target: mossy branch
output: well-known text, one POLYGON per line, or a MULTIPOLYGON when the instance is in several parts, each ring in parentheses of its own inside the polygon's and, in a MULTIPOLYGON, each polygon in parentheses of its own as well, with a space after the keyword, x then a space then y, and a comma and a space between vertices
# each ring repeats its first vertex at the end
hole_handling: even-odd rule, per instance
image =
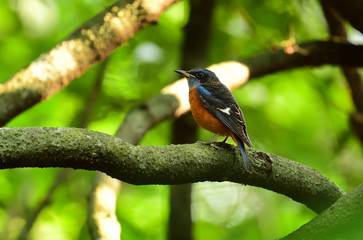
POLYGON ((301 164, 275 155, 256 150, 249 150, 248 153, 252 161, 254 170, 253 174, 249 174, 239 165, 241 158, 238 148, 234 146, 221 144, 219 150, 200 144, 193 144, 158 146, 134 146, 116 137, 97 132, 74 128, 2 128, 0 132, 0 169, 27 167, 68 167, 76 169, 99 170, 113 177, 132 184, 177 184, 207 181, 228 181, 256 186, 271 190, 285 195, 305 205, 318 213, 330 206, 343 195, 344 191, 317 171, 301 164))
POLYGON ((363 222, 363 183, 355 189, 341 198, 329 208, 304 225, 296 231, 281 239, 281 240, 312 239, 326 240, 337 239, 353 240, 362 239, 363 233, 363 228, 362 230, 363 222))

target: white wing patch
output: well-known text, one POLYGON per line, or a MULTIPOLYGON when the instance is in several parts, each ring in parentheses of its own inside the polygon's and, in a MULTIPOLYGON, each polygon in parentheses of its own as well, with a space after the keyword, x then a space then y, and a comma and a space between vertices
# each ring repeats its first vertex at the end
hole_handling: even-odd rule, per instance
POLYGON ((228 107, 224 109, 217 108, 218 110, 226 114, 230 115, 230 108, 228 107))

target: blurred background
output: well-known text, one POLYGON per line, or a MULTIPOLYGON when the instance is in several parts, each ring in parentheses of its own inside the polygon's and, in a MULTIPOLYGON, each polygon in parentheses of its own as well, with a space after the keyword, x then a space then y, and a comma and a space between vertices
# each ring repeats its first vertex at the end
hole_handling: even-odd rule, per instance
MULTIPOLYGON (((244 113, 251 140, 256 148, 300 162, 319 171, 348 192, 363 181, 362 149, 349 124, 349 115, 354 109, 349 90, 339 68, 330 65, 316 68, 302 68, 270 75, 253 80, 233 92, 244 113)), ((189 21, 190 1, 180 1, 170 7, 161 17, 158 24, 148 26, 116 51, 105 61, 96 65, 64 89, 47 100, 19 115, 5 126, 10 127, 36 126, 45 127, 86 127, 91 130, 114 134, 128 111, 133 107, 158 94, 163 87, 175 81, 179 76, 172 70, 179 69, 182 56, 183 28, 189 21)), ((270 49, 281 47, 288 40, 295 39, 297 43, 315 40, 327 40, 329 36, 321 7, 316 0, 291 1, 275 0, 221 0, 215 2, 212 12, 211 26, 207 46, 206 66, 226 60, 240 59, 260 54, 270 49)), ((192 204, 193 236, 197 239, 219 240, 224 239, 276 239, 289 233, 316 216, 310 209, 284 196, 263 189, 225 182, 221 183, 198 183, 193 185, 192 204)), ((5 81, 40 55, 50 49, 79 26, 113 2, 108 0, 5 0, 0 2, 0 83, 5 81)), ((90 239, 86 225, 88 197, 94 172, 76 170, 69 172, 55 190, 48 206, 42 210, 27 239, 90 239)), ((17 239, 26 219, 48 193, 57 176, 59 169, 14 169, 0 171, 0 239, 17 239)), ((117 216, 122 226, 122 239, 166 239, 169 213, 169 186, 137 186, 123 184, 118 200, 117 216)), ((173 119, 160 124, 145 135, 141 145, 167 145, 171 143, 173 119)), ((363 44, 363 39, 359 32, 348 27, 349 39, 353 42, 363 44)), ((198 129, 198 139, 206 141, 214 134, 198 129)))

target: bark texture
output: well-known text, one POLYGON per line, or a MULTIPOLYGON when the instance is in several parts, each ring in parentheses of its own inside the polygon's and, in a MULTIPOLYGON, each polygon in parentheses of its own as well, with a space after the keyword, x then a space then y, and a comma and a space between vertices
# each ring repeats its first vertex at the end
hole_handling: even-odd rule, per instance
POLYGON ((134 146, 118 138, 102 133, 73 128, 2 128, 0 132, 0 169, 24 167, 68 167, 76 169, 98 170, 120 180, 133 184, 177 184, 207 181, 228 181, 256 186, 271 190, 289 196, 294 200, 302 203, 318 213, 327 208, 346 193, 316 170, 290 160, 271 154, 256 150, 249 150, 248 154, 251 159, 254 170, 253 174, 249 174, 239 164, 241 156, 237 147, 230 145, 220 144, 220 149, 216 150, 212 147, 201 144, 194 144, 159 146, 134 146))
POLYGON ((94 64, 105 58, 117 47, 124 43, 133 36, 141 29, 151 23, 156 22, 162 12, 177 0, 121 0, 116 2, 77 29, 67 38, 58 44, 48 52, 43 54, 28 66, 17 73, 10 79, 0 86, 0 125, 4 125, 15 116, 39 102, 48 98, 68 84, 83 73, 94 64))
POLYGON ((362 239, 363 233, 362 225, 363 227, 363 183, 351 192, 341 198, 329 208, 294 232, 283 238, 283 240, 297 240, 295 239, 313 240, 317 239, 322 240, 333 240, 337 239, 354 240, 362 239))

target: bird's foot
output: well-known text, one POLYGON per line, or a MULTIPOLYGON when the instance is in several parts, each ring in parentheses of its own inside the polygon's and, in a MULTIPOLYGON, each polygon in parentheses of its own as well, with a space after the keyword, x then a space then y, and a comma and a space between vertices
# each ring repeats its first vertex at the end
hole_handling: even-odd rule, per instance
POLYGON ((221 147, 217 146, 217 144, 211 141, 204 142, 202 141, 197 141, 197 143, 207 145, 209 145, 216 149, 219 149, 221 147))
POLYGON ((215 134, 209 141, 205 142, 201 141, 197 141, 197 143, 203 144, 205 145, 209 145, 215 148, 215 149, 219 149, 219 147, 214 143, 213 142, 213 141, 218 135, 219 134, 215 134))

